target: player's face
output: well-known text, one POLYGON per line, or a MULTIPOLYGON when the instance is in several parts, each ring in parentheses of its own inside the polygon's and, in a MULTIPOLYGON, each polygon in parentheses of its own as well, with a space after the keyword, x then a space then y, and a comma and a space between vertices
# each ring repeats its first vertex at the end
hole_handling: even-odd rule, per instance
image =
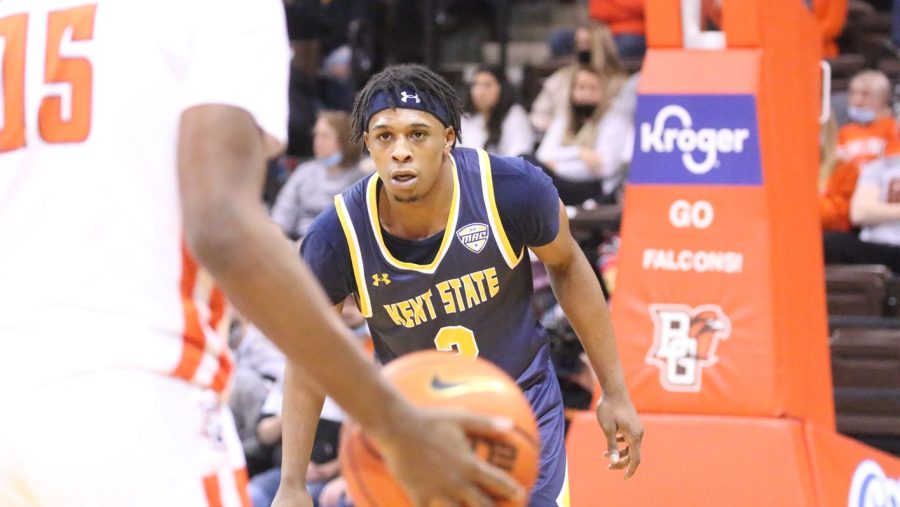
POLYGON ((323 158, 332 156, 339 152, 341 147, 337 131, 323 118, 319 118, 316 123, 313 130, 313 153, 316 158, 323 158))
POLYGON ((592 72, 582 71, 578 71, 575 76, 572 89, 571 102, 578 105, 597 105, 602 100, 603 94, 603 90, 602 81, 600 77, 592 72))
POLYGON ((500 84, 491 72, 480 72, 475 75, 470 91, 473 105, 478 112, 487 114, 495 107, 499 100, 501 92, 500 84))
POLYGON ((411 109, 396 108, 379 111, 369 120, 369 130, 363 136, 388 196, 396 202, 414 202, 425 198, 440 179, 444 158, 448 156, 455 140, 455 134, 452 127, 444 127, 436 117, 427 112, 411 109))

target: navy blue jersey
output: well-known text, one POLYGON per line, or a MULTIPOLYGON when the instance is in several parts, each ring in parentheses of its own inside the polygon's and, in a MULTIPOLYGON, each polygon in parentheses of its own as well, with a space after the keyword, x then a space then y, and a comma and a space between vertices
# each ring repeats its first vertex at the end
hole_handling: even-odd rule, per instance
POLYGON ((458 148, 451 151, 454 188, 447 228, 440 235, 415 242, 392 237, 380 226, 376 201, 380 184, 377 174, 363 180, 335 198, 335 209, 325 213, 314 222, 304 242, 303 254, 335 303, 353 293, 369 325, 378 357, 383 363, 413 351, 426 349, 455 350, 465 355, 482 357, 500 366, 524 386, 537 378, 548 359, 548 339, 532 311, 532 275, 526 246, 540 246, 553 240, 558 232, 558 198, 554 187, 542 172, 521 159, 494 157, 483 151, 458 148))

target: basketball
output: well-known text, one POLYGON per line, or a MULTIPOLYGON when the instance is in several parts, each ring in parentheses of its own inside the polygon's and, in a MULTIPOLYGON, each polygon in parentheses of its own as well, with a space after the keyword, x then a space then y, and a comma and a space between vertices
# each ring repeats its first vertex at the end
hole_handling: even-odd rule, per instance
MULTIPOLYGON (((469 435, 469 441, 478 456, 508 473, 530 492, 537 478, 540 452, 538 427, 530 405, 517 385, 505 372, 485 360, 466 358, 458 354, 434 351, 423 351, 404 356, 388 364, 383 371, 385 376, 416 405, 424 407, 460 407, 482 414, 508 417, 514 421, 514 429, 497 436, 469 435)), ((347 424, 341 440, 340 457, 342 471, 356 507, 398 507, 412 505, 399 484, 391 477, 375 443, 367 438, 359 426, 351 422, 347 424)), ((526 498, 519 502, 497 502, 498 506, 506 507, 523 506, 528 503, 526 498)))

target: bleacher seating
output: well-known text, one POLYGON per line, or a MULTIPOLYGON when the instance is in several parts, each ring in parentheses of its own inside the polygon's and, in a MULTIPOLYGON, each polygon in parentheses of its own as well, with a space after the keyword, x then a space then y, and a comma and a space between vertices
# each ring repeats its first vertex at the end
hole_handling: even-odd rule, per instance
POLYGON ((839 328, 833 332, 830 341, 835 402, 838 430, 846 434, 857 436, 900 436, 900 329, 839 328))
POLYGON ((879 265, 828 265, 826 269, 826 286, 829 320, 831 360, 837 428, 840 432, 862 440, 885 451, 900 455, 900 318, 900 277, 895 277, 887 267, 879 265))
POLYGON ((887 302, 887 290, 888 282, 892 277, 892 273, 887 267, 880 265, 828 265, 825 273, 828 315, 845 315, 878 317, 884 315, 887 302))

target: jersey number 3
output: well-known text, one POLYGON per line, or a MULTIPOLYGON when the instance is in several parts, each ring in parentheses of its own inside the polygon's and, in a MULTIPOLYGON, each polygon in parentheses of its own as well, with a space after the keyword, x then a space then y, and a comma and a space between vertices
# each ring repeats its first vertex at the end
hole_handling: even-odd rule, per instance
MULTIPOLYGON (((63 48, 68 48, 74 42, 91 40, 93 36, 96 5, 86 5, 77 7, 49 12, 47 16, 47 34, 44 55, 44 82, 47 92, 43 94, 39 107, 37 122, 39 134, 43 140, 49 143, 72 143, 85 141, 91 130, 93 70, 90 61, 83 57, 63 56, 63 48)), ((2 55, 0 101, 0 153, 20 149, 26 145, 26 135, 25 78, 28 14, 18 14, 0 19, 0 51, 2 55)))
POLYGON ((479 355, 479 349, 472 330, 462 326, 448 326, 440 328, 434 340, 437 350, 442 351, 456 351, 465 357, 474 358, 479 355))

